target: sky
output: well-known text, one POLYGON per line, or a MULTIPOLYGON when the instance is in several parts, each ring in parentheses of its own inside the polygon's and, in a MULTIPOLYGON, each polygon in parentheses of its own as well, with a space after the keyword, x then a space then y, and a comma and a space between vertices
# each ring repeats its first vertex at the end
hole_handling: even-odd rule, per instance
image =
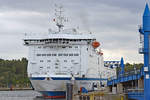
POLYGON ((144 11, 145 5, 145 0, 0 0, 0 54, 0 58, 5 59, 19 59, 23 57, 27 57, 28 53, 28 48, 25 46, 23 44, 24 33, 40 33, 42 34, 47 33, 49 28, 53 29, 57 29, 53 20, 54 16, 55 4, 63 6, 64 10, 64 15, 68 18, 69 22, 65 23, 65 28, 79 28, 79 31, 83 32, 87 35, 87 32, 91 32, 97 37, 97 41, 101 42, 101 47, 104 54, 104 60, 119 60, 124 57, 125 62, 135 63, 139 63, 143 62, 143 55, 138 53, 139 44, 139 40, 138 25, 142 25, 142 16, 144 11))

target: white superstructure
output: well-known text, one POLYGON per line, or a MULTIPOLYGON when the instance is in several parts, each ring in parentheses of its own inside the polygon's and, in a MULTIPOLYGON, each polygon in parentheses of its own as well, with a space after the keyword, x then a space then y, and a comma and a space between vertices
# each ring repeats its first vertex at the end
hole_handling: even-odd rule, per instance
POLYGON ((34 88, 45 96, 49 96, 52 97, 56 95, 58 94, 56 93, 63 95, 59 92, 65 91, 65 86, 67 82, 73 81, 77 91, 82 87, 83 87, 87 90, 92 90, 94 86, 99 87, 100 85, 101 79, 108 78, 107 74, 110 77, 112 71, 108 70, 110 68, 105 68, 104 65, 103 59, 103 55, 100 48, 98 47, 99 43, 97 42, 95 37, 90 33, 80 33, 75 29, 62 29, 63 25, 62 22, 63 18, 59 16, 61 19, 58 18, 56 24, 59 28, 59 31, 55 31, 49 30, 49 32, 48 33, 38 34, 25 34, 24 43, 25 45, 29 47, 28 66, 28 75, 34 88))

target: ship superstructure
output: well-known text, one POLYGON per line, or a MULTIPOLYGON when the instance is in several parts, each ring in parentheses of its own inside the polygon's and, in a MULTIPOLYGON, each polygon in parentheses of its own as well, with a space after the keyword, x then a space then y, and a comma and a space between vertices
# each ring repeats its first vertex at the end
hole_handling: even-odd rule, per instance
MULTIPOLYGON (((93 86, 99 87, 100 85, 100 80, 107 77, 107 75, 101 75, 101 73, 106 71, 108 69, 104 68, 103 57, 103 53, 102 53, 100 48, 99 47, 100 43, 96 41, 96 38, 90 33, 80 33, 75 29, 74 28, 70 29, 63 29, 63 21, 65 21, 64 17, 61 17, 61 13, 62 11, 60 6, 59 14, 56 19, 54 19, 59 30, 55 31, 49 30, 49 33, 41 34, 26 34, 25 38, 24 39, 24 44, 29 47, 28 66, 28 75, 35 90, 36 90, 42 93, 45 97, 54 98, 60 98, 65 97, 65 90, 66 90, 65 86, 67 82, 73 81, 74 83, 75 88, 78 92, 82 86, 83 87, 88 91, 91 91, 93 88, 93 86)), ((109 75, 113 73, 108 73, 109 75)))

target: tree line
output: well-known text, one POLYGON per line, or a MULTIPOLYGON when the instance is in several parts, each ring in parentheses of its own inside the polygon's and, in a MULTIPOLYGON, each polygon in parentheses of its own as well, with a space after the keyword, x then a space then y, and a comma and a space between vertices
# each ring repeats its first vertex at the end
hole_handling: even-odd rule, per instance
POLYGON ((21 58, 23 59, 15 60, 8 60, 0 59, 0 87, 11 87, 9 86, 18 87, 30 87, 30 82, 27 76, 27 64, 28 62, 26 58, 21 58))
MULTIPOLYGON (((130 73, 130 75, 132 74, 136 74, 141 73, 139 72, 143 69, 141 68, 145 65, 142 63, 137 64, 133 63, 135 64, 126 63, 124 69, 124 74, 129 75, 130 73)), ((117 70, 117 74, 118 76, 121 70, 121 67, 117 67, 117 68, 116 72, 117 70)))

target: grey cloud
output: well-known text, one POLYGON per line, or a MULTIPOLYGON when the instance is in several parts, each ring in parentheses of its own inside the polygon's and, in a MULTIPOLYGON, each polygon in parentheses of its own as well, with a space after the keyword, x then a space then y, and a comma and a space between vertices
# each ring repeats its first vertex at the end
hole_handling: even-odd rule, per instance
MULTIPOLYGON (((66 23, 67 28, 80 26, 80 30, 84 30, 91 31, 95 34, 98 39, 98 41, 102 42, 102 48, 107 51, 116 51, 121 50, 123 55, 124 55, 128 58, 131 54, 124 51, 131 51, 134 57, 133 61, 141 61, 141 56, 137 55, 138 42, 138 38, 137 25, 141 24, 141 17, 144 9, 145 1, 129 0, 124 1, 120 0, 0 0, 0 27, 1 25, 0 36, 6 37, 0 41, 2 46, 1 52, 7 51, 1 55, 5 58, 9 58, 14 57, 18 58, 27 55, 27 48, 23 46, 21 42, 21 38, 20 34, 25 33, 35 32, 42 33, 46 32, 49 27, 56 29, 55 25, 52 21, 54 14, 54 4, 60 4, 64 5, 64 8, 66 16, 69 17, 69 23, 66 23), (5 43, 4 41, 8 41, 6 43, 9 46, 7 47, 1 42, 5 43), (9 49, 13 49, 10 53, 9 49), (9 57, 6 55, 10 55, 9 57)), ((120 58, 121 54, 115 57, 120 58)))
MULTIPOLYGON (((140 0, 139 1, 135 0, 124 0, 126 1, 118 0, 0 0, 0 7, 3 8, 7 7, 9 8, 16 9, 20 8, 18 9, 34 10, 44 11, 48 11, 51 10, 46 8, 50 8, 53 7, 55 3, 62 4, 68 7, 76 7, 77 9, 80 8, 88 7, 89 8, 98 6, 102 4, 107 4, 105 5, 119 7, 121 9, 126 9, 131 11, 136 12, 140 10, 142 10, 143 6, 145 3, 144 1, 140 0)), ((109 7, 108 8, 109 10, 109 7)))

